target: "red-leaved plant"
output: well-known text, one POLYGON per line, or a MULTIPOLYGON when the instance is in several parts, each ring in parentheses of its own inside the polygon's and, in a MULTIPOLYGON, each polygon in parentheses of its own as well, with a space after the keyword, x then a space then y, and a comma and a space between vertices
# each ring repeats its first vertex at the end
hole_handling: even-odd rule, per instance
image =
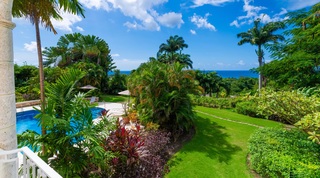
POLYGON ((121 126, 118 127, 118 129, 111 133, 106 142, 105 149, 108 151, 112 151, 117 156, 110 161, 112 177, 162 177, 167 168, 165 168, 166 160, 168 158, 166 150, 170 139, 168 133, 160 131, 148 131, 148 132, 140 130, 140 125, 137 124, 136 129, 132 130, 128 130, 121 126))

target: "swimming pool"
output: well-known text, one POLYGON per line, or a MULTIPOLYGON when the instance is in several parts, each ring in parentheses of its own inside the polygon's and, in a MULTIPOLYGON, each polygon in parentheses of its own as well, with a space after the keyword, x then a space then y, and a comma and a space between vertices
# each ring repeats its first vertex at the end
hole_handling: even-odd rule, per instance
MULTIPOLYGON (((38 125, 38 120, 34 118, 39 112, 36 110, 31 110, 29 111, 17 112, 16 117, 16 128, 17 134, 20 134, 27 130, 32 130, 38 133, 41 133, 41 129, 38 125)), ((92 108, 91 109, 91 110, 93 118, 97 118, 101 115, 101 111, 105 109, 97 107, 96 107, 92 108)))

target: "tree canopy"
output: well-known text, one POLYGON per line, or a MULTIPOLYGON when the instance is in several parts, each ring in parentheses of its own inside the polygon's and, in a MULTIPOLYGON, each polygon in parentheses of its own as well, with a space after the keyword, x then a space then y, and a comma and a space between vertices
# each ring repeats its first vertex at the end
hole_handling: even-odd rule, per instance
MULTIPOLYGON (((178 62, 183 65, 187 68, 192 68, 192 61, 189 54, 185 54, 181 52, 184 48, 188 48, 188 46, 185 42, 183 38, 177 35, 174 36, 170 36, 166 43, 162 43, 159 47, 159 51, 157 53, 157 60, 161 61, 160 62, 172 64, 173 63, 178 62)), ((154 59, 156 58, 151 58, 154 59)))
POLYGON ((282 43, 267 46, 276 60, 275 60, 260 68, 260 71, 271 80, 275 82, 275 87, 280 87, 289 86, 292 88, 298 88, 308 86, 314 86, 319 84, 320 74, 319 75, 320 67, 319 69, 320 59, 320 11, 320 3, 317 3, 309 10, 304 9, 288 13, 288 19, 284 21, 289 28, 284 32, 288 37, 288 39, 282 43))

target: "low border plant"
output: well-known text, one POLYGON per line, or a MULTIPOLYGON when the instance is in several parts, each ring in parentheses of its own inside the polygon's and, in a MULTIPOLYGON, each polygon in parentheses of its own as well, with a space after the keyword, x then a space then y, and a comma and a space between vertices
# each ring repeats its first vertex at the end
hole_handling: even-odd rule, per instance
POLYGON ((284 177, 288 178, 295 177, 320 177, 320 145, 317 144, 307 139, 308 135, 304 133, 297 129, 287 130, 280 128, 264 128, 260 129, 253 134, 249 140, 249 150, 251 167, 258 173, 263 177, 284 177))

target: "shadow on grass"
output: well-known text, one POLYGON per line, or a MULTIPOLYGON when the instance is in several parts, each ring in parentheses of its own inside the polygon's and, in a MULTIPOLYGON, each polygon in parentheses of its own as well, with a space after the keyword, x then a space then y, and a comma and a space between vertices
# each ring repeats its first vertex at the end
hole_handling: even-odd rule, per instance
MULTIPOLYGON (((229 142, 228 139, 229 135, 228 135, 225 127, 219 125, 213 121, 208 118, 198 117, 195 122, 196 128, 196 133, 194 137, 190 142, 186 143, 180 151, 181 153, 188 154, 188 152, 196 152, 205 153, 206 156, 212 159, 216 159, 220 162, 228 163, 232 159, 232 155, 237 152, 242 150, 240 147, 229 142)), ((170 162, 170 167, 178 164, 183 160, 175 155, 170 162)))

